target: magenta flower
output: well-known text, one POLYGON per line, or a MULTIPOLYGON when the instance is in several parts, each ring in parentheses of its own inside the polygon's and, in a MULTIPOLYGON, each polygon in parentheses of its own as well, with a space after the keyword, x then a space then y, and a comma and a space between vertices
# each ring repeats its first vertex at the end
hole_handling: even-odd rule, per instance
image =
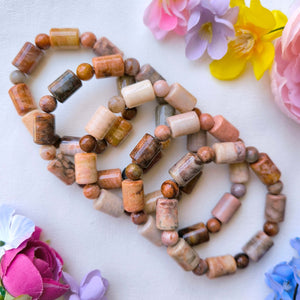
POLYGON ((188 0, 153 0, 150 4, 146 9, 144 15, 144 24, 149 27, 156 39, 163 39, 167 34, 169 32, 173 31, 180 35, 184 35, 186 33, 187 21, 189 14, 187 8, 188 0))
POLYGON ((230 8, 229 7, 230 0, 190 0, 188 8, 191 10, 187 29, 188 31, 186 35, 186 56, 191 60, 195 60, 201 57, 207 49, 208 54, 212 59, 217 60, 221 59, 226 54, 228 46, 228 37, 234 37, 235 33, 233 24, 236 23, 239 10, 238 7, 230 8))

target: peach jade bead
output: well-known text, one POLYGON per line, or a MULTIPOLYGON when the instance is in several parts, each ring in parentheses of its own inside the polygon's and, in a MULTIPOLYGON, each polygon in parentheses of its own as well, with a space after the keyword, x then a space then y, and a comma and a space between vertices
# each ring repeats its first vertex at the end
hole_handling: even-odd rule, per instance
POLYGON ((98 178, 98 174, 97 172, 96 165, 97 155, 94 153, 78 153, 74 155, 75 169, 75 173, 76 183, 81 184, 89 184, 96 183, 98 178))
POLYGON ((93 48, 93 47, 96 42, 96 37, 94 33, 90 32, 85 32, 80 35, 80 41, 81 45, 85 48, 93 48))
POLYGON ((79 65, 76 70, 76 73, 79 79, 85 81, 89 80, 93 77, 94 73, 93 67, 89 64, 87 63, 83 63, 79 65))
POLYGON ((215 137, 217 139, 222 142, 234 142, 238 140, 239 136, 239 131, 228 121, 222 116, 220 115, 216 115, 218 116, 213 117, 214 121, 214 125, 209 131, 209 133, 215 137))
POLYGON ((143 181, 141 180, 133 181, 126 179, 122 181, 122 187, 123 203, 124 209, 128 212, 138 212, 143 210, 144 208, 144 196, 143 181))
POLYGON ((53 112, 56 108, 57 107, 57 103, 56 99, 52 96, 48 95, 42 96, 39 102, 39 105, 42 110, 47 113, 53 112))
POLYGON ((165 125, 160 125, 155 128, 154 134, 157 139, 161 141, 165 141, 169 139, 171 136, 171 131, 169 127, 165 125))
POLYGON ((95 199, 99 197, 100 193, 100 186, 99 188, 98 184, 88 184, 84 186, 83 191, 84 196, 88 199, 95 199))
POLYGON ((170 88, 168 84, 165 80, 158 80, 153 84, 153 88, 156 96, 159 97, 163 97, 163 98, 167 96, 170 90, 170 88))
POLYGON ((35 43, 37 47, 43 50, 45 50, 49 49, 51 45, 50 44, 50 39, 48 35, 46 34, 38 34, 35 39, 35 43))

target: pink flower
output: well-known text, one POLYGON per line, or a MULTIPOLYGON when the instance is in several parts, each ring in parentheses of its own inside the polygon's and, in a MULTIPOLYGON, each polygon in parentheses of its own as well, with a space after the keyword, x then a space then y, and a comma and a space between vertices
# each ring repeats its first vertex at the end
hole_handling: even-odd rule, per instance
POLYGON ((144 15, 144 24, 150 28, 156 39, 162 39, 166 36, 168 32, 173 31, 180 35, 184 35, 186 33, 187 21, 189 14, 187 7, 188 3, 188 0, 153 0, 150 4, 146 9, 144 15))
POLYGON ((24 241, 18 248, 7 251, 5 253, 1 260, 0 270, 0 274, 4 288, 8 291, 8 293, 15 297, 26 294, 32 297, 32 300, 54 300, 66 293, 69 289, 68 285, 61 284, 59 281, 62 275, 62 270, 63 260, 56 251, 43 242, 39 240, 41 232, 40 228, 36 227, 35 231, 30 238, 24 241))

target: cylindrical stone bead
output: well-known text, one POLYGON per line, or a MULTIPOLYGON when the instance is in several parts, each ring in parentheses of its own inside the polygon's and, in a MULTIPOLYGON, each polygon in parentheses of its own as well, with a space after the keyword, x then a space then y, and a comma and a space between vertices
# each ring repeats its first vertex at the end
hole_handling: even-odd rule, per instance
POLYGON ((197 184, 198 181, 201 177, 203 173, 202 171, 191 180, 183 187, 180 188, 181 191, 187 194, 191 194, 193 190, 197 184))
POLYGON ((230 164, 229 167, 230 181, 233 183, 247 183, 249 180, 249 168, 247 163, 243 162, 239 163, 230 164))
POLYGON ((105 140, 111 145, 115 147, 119 145, 120 143, 124 141, 129 134, 132 128, 132 124, 123 118, 121 117, 117 117, 117 118, 112 126, 109 130, 105 137, 105 140))
POLYGON ((61 142, 59 146, 59 149, 62 154, 69 156, 73 156, 77 153, 82 153, 84 152, 80 147, 79 143, 80 139, 79 137, 68 136, 64 136, 61 138, 61 142))
POLYGON ((208 132, 212 135, 217 139, 222 142, 234 142, 238 140, 239 136, 239 132, 237 128, 235 127, 221 115, 218 115, 213 118, 215 122, 213 128, 208 132))
POLYGON ((275 183, 271 185, 270 185, 267 187, 269 192, 270 193, 276 195, 280 194, 283 188, 283 183, 280 181, 279 181, 275 183))
POLYGON ((121 91, 124 87, 134 84, 136 82, 134 77, 126 75, 122 75, 124 76, 117 77, 116 81, 119 95, 121 95, 121 91))
POLYGON ((161 105, 157 105, 155 111, 155 122, 156 126, 163 125, 168 125, 167 120, 167 118, 174 115, 175 113, 175 108, 171 106, 168 104, 165 104, 161 105))
POLYGON ((96 166, 97 155, 94 153, 78 153, 74 155, 75 167, 75 171, 76 183, 81 184, 89 184, 97 182, 98 176, 98 174, 96 166))
POLYGON ((94 114, 86 126, 85 129, 89 134, 93 136, 97 139, 102 140, 106 135, 115 122, 117 118, 118 117, 105 107, 101 105, 94 114))
POLYGON ((124 209, 128 212, 138 212, 143 210, 144 208, 144 197, 143 180, 132 181, 127 179, 122 181, 122 187, 123 203, 124 209))
POLYGON ((266 197, 265 214, 265 219, 270 222, 278 223, 284 221, 285 210, 286 204, 286 196, 282 194, 277 195, 273 195, 269 193, 268 193, 266 197))
POLYGON ((147 132, 131 152, 130 156, 134 162, 138 164, 140 167, 144 169, 148 167, 156 156, 157 156, 160 151, 160 145, 159 141, 149 134, 147 132))
POLYGON ((187 135, 195 133, 199 131, 200 129, 200 123, 199 119, 197 115, 194 111, 189 111, 191 112, 188 112, 172 116, 171 116, 167 118, 167 122, 170 128, 171 128, 172 136, 174 138, 184 135, 187 135))
POLYGON ((176 199, 171 199, 161 198, 157 200, 156 209, 156 225, 158 229, 163 230, 175 230, 178 226, 178 200, 176 199))
POLYGON ((251 238, 251 239, 242 249, 250 258, 250 259, 254 261, 258 261, 273 245, 273 241, 267 234, 262 231, 259 231, 256 235, 251 238))
POLYGON ((116 169, 112 169, 102 170, 98 171, 98 185, 101 187, 99 188, 108 189, 117 189, 122 187, 122 177, 121 170, 117 168, 116 169))
POLYGON ((141 67, 139 72, 135 77, 135 78, 137 82, 142 81, 147 79, 151 81, 152 85, 157 81, 160 80, 165 80, 151 65, 147 64, 141 67))
POLYGON ((123 52, 108 39, 106 37, 102 37, 94 44, 93 49, 94 53, 98 55, 96 56, 106 56, 115 54, 119 54, 122 56, 123 56, 123 52))
POLYGON ((26 114, 22 117, 22 121, 25 126, 30 134, 33 136, 33 125, 35 116, 39 115, 41 112, 39 110, 35 109, 26 114))
POLYGON ((139 234, 140 234, 147 239, 152 243, 157 246, 161 246, 162 245, 161 238, 161 231, 157 229, 155 220, 150 214, 146 223, 141 225, 138 225, 138 230, 139 234))
POLYGON ((209 279, 210 278, 211 279, 226 275, 232 274, 236 272, 237 268, 237 265, 235 260, 233 256, 229 255, 224 255, 226 256, 222 256, 206 258, 206 261, 208 265, 208 272, 206 273, 209 279))
POLYGON ((17 112, 20 116, 23 116, 29 112, 37 108, 34 102, 33 98, 29 89, 27 85, 23 83, 22 83, 15 85, 9 89, 9 95, 14 105, 17 112))
MULTIPOLYGON (((197 102, 197 99, 183 87, 178 83, 175 83, 170 86, 170 90, 168 94, 165 98, 165 102, 166 101, 177 110, 182 113, 188 112, 193 110, 197 102)), ((199 123, 200 125, 200 120, 199 123)))
POLYGON ((196 154, 190 152, 185 155, 173 166, 169 169, 169 173, 179 186, 184 186, 189 182, 197 175, 202 171, 203 167, 203 166, 200 160, 196 154))
POLYGON ((187 149, 188 151, 196 153, 198 150, 200 148, 207 145, 207 135, 206 131, 202 130, 201 130, 196 133, 188 135, 187 136, 187 149))
POLYGON ((162 157, 162 153, 160 150, 154 157, 149 165, 145 168, 143 168, 143 174, 145 174, 159 161, 162 157))
POLYGON ((107 189, 101 189, 101 192, 99 198, 94 200, 93 206, 94 208, 95 209, 112 216, 115 217, 120 217, 123 213, 124 212, 122 200, 121 198, 111 192, 106 190, 107 189))
POLYGON ((26 42, 22 48, 12 62, 12 64, 25 74, 31 74, 36 67, 43 56, 43 51, 31 43, 30 42, 26 42))
POLYGON ((167 253, 186 271, 191 271, 195 269, 199 263, 200 262, 200 258, 197 253, 184 239, 180 238, 177 244, 173 246, 169 246, 167 249, 167 253))
POLYGON ((163 197, 161 190, 157 190, 159 191, 156 191, 149 193, 144 196, 145 206, 144 211, 148 214, 154 213, 156 210, 156 203, 158 199, 163 197))
POLYGON ((124 62, 122 57, 119 53, 114 55, 110 55, 106 56, 95 57, 92 59, 92 63, 94 68, 96 78, 103 78, 113 76, 123 76, 124 74, 124 62))
POLYGON ((63 155, 62 154, 58 154, 56 158, 49 163, 47 169, 67 185, 72 185, 75 181, 75 168, 74 164, 63 155))
POLYGON ((55 139, 55 119, 54 115, 46 113, 40 113, 34 116, 33 123, 33 139, 36 144, 43 145, 50 145, 54 143, 55 139))
POLYGON ((149 80, 143 80, 145 81, 138 82, 131 85, 125 86, 127 87, 122 88, 121 93, 123 97, 127 107, 130 108, 136 107, 150 101, 155 100, 155 96, 152 84, 149 80))
POLYGON ((178 231, 179 236, 183 238, 189 245, 194 246, 209 241, 209 233, 207 228, 204 223, 200 222, 200 223, 189 226, 178 231))
POLYGON ((260 152, 258 161, 249 165, 251 168, 261 181, 266 185, 270 185, 274 184, 279 181, 281 174, 281 173, 277 167, 266 153, 261 153, 260 152))
POLYGON ((235 163, 242 162, 245 160, 246 150, 246 148, 243 142, 237 141, 239 142, 231 142, 215 143, 212 147, 215 152, 215 162, 218 164, 225 164, 223 163, 230 164, 235 163))
POLYGON ((50 37, 50 41, 51 47, 58 49, 78 49, 80 46, 79 30, 76 28, 52 28, 49 35, 50 37))
POLYGON ((228 223, 231 218, 241 205, 241 201, 229 193, 225 193, 221 199, 219 201, 212 211, 212 215, 223 223, 228 223))

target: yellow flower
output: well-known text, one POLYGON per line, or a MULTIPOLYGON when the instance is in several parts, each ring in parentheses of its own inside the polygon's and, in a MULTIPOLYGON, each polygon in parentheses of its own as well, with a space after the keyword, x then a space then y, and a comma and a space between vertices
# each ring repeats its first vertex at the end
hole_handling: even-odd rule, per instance
POLYGON ((273 43, 271 42, 277 37, 281 36, 282 30, 287 21, 287 17, 280 11, 270 11, 262 6, 259 0, 251 0, 250 7, 246 7, 244 0, 231 0, 230 5, 233 7, 238 6, 240 10, 237 23, 235 25, 236 36, 228 43, 228 51, 222 59, 213 61, 210 65, 210 70, 213 76, 222 80, 229 80, 234 79, 240 75, 244 70, 248 61, 250 61, 253 67, 254 73, 257 80, 261 78, 266 70, 271 66, 273 61, 275 52, 273 43))

